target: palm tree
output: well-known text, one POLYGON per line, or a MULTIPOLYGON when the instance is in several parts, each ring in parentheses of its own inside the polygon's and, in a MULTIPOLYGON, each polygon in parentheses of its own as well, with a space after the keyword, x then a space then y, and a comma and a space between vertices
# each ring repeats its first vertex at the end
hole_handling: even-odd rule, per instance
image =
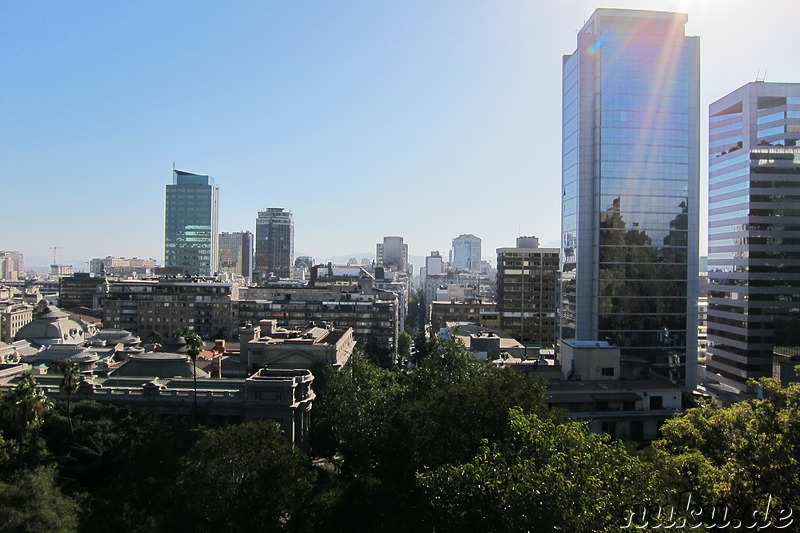
POLYGON ((71 436, 74 437, 74 433, 71 418, 71 400, 72 396, 78 389, 79 385, 82 380, 80 373, 80 367, 75 361, 67 360, 60 364, 60 369, 63 375, 60 385, 60 389, 67 395, 67 414, 71 436))
POLYGON ((185 328, 180 330, 175 331, 174 335, 182 337, 186 343, 186 352, 193 364, 194 401, 194 423, 197 427, 197 372, 196 361, 204 346, 204 343, 202 339, 195 331, 188 328, 185 328))
POLYGON ((29 371, 22 374, 16 386, 3 397, 3 415, 8 418, 17 436, 18 453, 22 454, 23 444, 33 432, 41 426, 45 413, 52 408, 53 403, 37 385, 32 373, 29 371))

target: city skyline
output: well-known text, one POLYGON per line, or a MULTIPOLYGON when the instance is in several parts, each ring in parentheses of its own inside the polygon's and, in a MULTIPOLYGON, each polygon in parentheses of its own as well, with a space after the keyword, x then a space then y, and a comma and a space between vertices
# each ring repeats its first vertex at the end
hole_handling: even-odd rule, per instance
MULTIPOLYGON (((701 39, 701 153, 706 153, 708 104, 765 73, 767 81, 792 82, 796 63, 785 42, 800 6, 791 2, 727 3, 688 1, 567 2, 562 4, 450 2, 406 2, 393 6, 362 3, 230 6, 181 3, 122 5, 64 3, 45 7, 18 2, 5 5, 0 66, 12 82, 1 88, 0 111, 6 119, 0 134, 0 174, 5 198, 23 202, 35 213, 9 218, 0 248, 23 252, 27 266, 50 264, 53 245, 58 247, 58 262, 80 266, 94 256, 153 257, 163 262, 164 222, 163 188, 172 166, 212 176, 220 188, 219 231, 253 230, 252 220, 263 205, 281 205, 295 213, 297 252, 320 258, 369 252, 383 235, 403 235, 412 255, 425 256, 432 250, 446 250, 453 235, 470 232, 482 238, 484 251, 511 245, 519 235, 536 235, 545 246, 560 239, 561 56, 573 50, 576 31, 598 6, 688 12, 687 34, 701 39), (477 217, 476 212, 504 213, 502 217, 477 217), (373 201, 391 186, 384 202, 373 201)), ((701 195, 707 197, 707 160, 701 156, 701 195)), ((706 202, 701 205, 701 251, 705 248, 706 202)))

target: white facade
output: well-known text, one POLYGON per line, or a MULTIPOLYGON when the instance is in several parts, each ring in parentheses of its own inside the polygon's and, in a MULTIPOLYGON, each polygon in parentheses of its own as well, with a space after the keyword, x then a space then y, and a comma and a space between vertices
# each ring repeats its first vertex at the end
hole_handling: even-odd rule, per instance
POLYGON ((481 239, 471 234, 463 234, 452 240, 453 250, 453 265, 456 270, 465 272, 480 271, 481 267, 481 239))

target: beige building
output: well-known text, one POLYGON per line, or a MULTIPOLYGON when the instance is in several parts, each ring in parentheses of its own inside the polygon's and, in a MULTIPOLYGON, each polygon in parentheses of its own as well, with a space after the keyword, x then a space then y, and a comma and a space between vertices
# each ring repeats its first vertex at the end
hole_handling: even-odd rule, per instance
POLYGON ((539 248, 537 237, 518 237, 516 247, 502 248, 497 249, 497 300, 502 329, 513 335, 522 342, 539 344, 543 346, 551 347, 555 346, 557 335, 557 290, 559 278, 559 248, 539 248))
POLYGON ((258 326, 248 325, 240 329, 241 359, 246 360, 248 369, 255 370, 259 368, 312 369, 317 366, 325 365, 340 368, 347 362, 356 344, 352 328, 340 329, 313 326, 302 330, 292 330, 279 327, 276 320, 261 320, 258 326))
POLYGON ((18 331, 24 326, 33 320, 33 313, 34 307, 26 303, 0 302, 0 341, 4 341, 9 343, 13 341, 18 331))

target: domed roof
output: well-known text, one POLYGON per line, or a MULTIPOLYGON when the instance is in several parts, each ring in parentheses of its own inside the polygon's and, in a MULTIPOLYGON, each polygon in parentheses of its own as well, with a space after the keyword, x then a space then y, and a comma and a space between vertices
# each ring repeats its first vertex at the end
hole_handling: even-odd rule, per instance
POLYGON ((193 365, 188 356, 180 354, 159 352, 130 355, 129 360, 113 372, 113 377, 133 376, 140 377, 152 376, 162 378, 184 377, 188 378, 193 377, 195 371, 198 378, 209 378, 211 374, 199 368, 193 369, 193 365))
POLYGON ((43 299, 38 308, 33 321, 20 328, 16 335, 14 340, 25 340, 36 346, 48 346, 54 344, 82 345, 86 342, 84 330, 78 322, 70 319, 68 315, 56 307, 48 304, 43 299))

